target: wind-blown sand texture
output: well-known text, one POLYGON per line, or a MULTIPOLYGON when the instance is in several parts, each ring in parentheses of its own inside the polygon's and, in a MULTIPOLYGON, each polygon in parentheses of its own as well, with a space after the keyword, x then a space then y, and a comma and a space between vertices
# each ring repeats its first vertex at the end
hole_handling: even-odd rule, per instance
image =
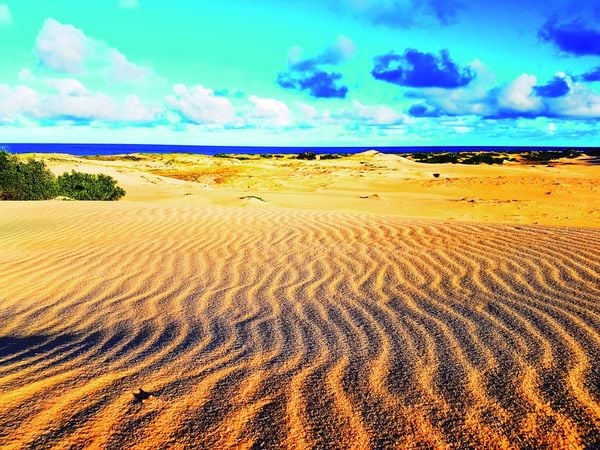
POLYGON ((239 198, 230 206, 193 202, 195 194, 173 201, 178 184, 163 199, 143 200, 143 189, 133 190, 130 182, 128 195, 141 200, 112 203, 72 202, 2 202, 0 210, 0 448, 361 448, 598 448, 600 436, 600 231, 591 227, 561 227, 405 218, 400 216, 282 208, 258 200, 249 204, 239 198), (140 387, 154 395, 141 402, 132 395, 140 387))

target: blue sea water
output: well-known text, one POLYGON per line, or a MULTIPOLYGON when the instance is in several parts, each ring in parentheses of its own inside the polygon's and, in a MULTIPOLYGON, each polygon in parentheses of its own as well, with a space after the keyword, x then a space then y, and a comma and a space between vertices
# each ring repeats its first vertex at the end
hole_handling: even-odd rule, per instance
POLYGON ((470 147, 446 146, 418 146, 380 147, 376 146, 366 147, 264 147, 230 146, 176 145, 120 144, 88 144, 44 143, 0 143, 0 148, 4 148, 13 153, 63 153, 80 156, 109 155, 140 153, 186 153, 208 155, 214 155, 220 153, 251 154, 295 154, 308 151, 312 151, 316 153, 330 153, 350 154, 370 150, 375 150, 385 153, 400 154, 418 152, 431 152, 496 151, 504 152, 511 151, 544 150, 561 150, 566 149, 585 150, 591 148, 579 147, 492 147, 488 146, 470 147))

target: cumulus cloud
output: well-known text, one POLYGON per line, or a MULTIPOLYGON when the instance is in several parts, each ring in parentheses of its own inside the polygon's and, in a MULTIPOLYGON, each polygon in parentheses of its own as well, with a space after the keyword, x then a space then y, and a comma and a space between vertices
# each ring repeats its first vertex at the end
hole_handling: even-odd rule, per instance
POLYGON ((353 56, 355 52, 355 45, 350 39, 344 36, 340 36, 334 45, 328 48, 318 55, 311 58, 302 58, 302 50, 298 47, 293 47, 288 54, 288 70, 278 74, 277 82, 282 88, 304 91, 316 98, 345 98, 348 92, 348 88, 337 84, 342 78, 342 74, 323 67, 337 65, 353 56))
POLYGON ((63 79, 53 79, 48 81, 48 85, 52 88, 51 89, 62 96, 79 95, 85 94, 88 92, 85 86, 79 80, 71 78, 65 78, 63 79))
POLYGON ((473 116, 489 119, 513 119, 517 118, 532 119, 540 117, 569 119, 600 118, 600 94, 577 82, 563 73, 559 73, 546 84, 539 84, 537 78, 530 74, 523 74, 511 81, 500 86, 483 88, 483 85, 476 85, 450 91, 439 89, 427 89, 410 93, 411 97, 420 98, 419 102, 412 105, 408 113, 415 117, 450 116, 473 116))
POLYGON ((65 25, 53 19, 46 19, 42 29, 38 35, 36 43, 36 52, 39 62, 46 67, 60 72, 75 73, 83 71, 86 54, 85 35, 83 31, 71 25, 65 25))
POLYGON ((47 19, 38 35, 36 43, 36 52, 38 60, 41 66, 60 73, 79 74, 84 73, 87 64, 104 73, 109 80, 115 82, 124 82, 137 83, 144 82, 152 76, 152 69, 130 62, 124 54, 101 41, 88 36, 80 29, 68 24, 63 24, 53 19, 47 19))
POLYGON ((132 9, 134 8, 138 8, 140 5, 138 0, 119 0, 118 6, 122 8, 132 9))
POLYGON ((311 121, 316 118, 318 114, 317 109, 310 105, 300 102, 296 102, 296 106, 300 111, 303 117, 308 120, 311 121))
POLYGON ((75 79, 62 79, 49 82, 54 92, 41 98, 37 115, 39 118, 60 121, 71 121, 75 123, 87 123, 96 121, 119 122, 130 124, 141 124, 150 123, 158 119, 160 112, 160 108, 152 107, 142 104, 141 100, 136 95, 128 95, 123 101, 119 101, 103 93, 90 91, 79 81, 75 79))
POLYGON ((138 125, 149 124, 157 120, 161 113, 160 108, 144 105, 137 96, 131 95, 120 101, 105 94, 88 90, 80 81, 70 78, 65 79, 56 79, 48 81, 49 92, 42 94, 26 86, 11 87, 6 85, 0 85, 0 119, 4 121, 14 121, 20 116, 48 122, 69 122, 75 124, 88 124, 94 122, 102 122, 112 124, 119 124, 138 125))
POLYGON ((8 5, 4 3, 0 4, 0 27, 4 26, 8 26, 12 24, 12 16, 11 11, 8 5))
POLYGON ((475 72, 469 67, 461 68, 451 60, 448 50, 441 50, 439 57, 433 54, 421 52, 414 49, 406 49, 403 55, 399 55, 394 52, 374 57, 374 66, 370 74, 376 79, 398 85, 412 87, 427 87, 456 88, 469 84, 475 76, 475 72))
POLYGON ((151 76, 151 70, 147 67, 138 65, 130 62, 124 54, 115 49, 110 49, 108 53, 109 57, 112 62, 112 66, 110 70, 110 76, 113 80, 120 81, 137 82, 145 80, 151 76))
POLYGON ((574 84, 571 89, 568 95, 555 99, 549 99, 548 104, 548 112, 547 116, 552 117, 586 119, 596 119, 600 118, 600 94, 580 84, 574 84))
POLYGON ((38 95, 36 91, 26 86, 21 85, 13 87, 5 84, 0 84, 0 122, 11 122, 15 120, 17 116, 33 111, 38 102, 38 95))
POLYGON ((538 36, 545 41, 551 43, 557 48, 564 52, 578 56, 593 55, 600 55, 600 30, 590 27, 580 19, 576 19, 568 22, 560 22, 553 19, 546 22, 539 31, 538 36))
POLYGON ((338 113, 334 115, 334 118, 350 120, 359 124, 385 126, 386 125, 394 125, 402 123, 404 120, 404 115, 397 112, 391 108, 385 105, 365 105, 355 99, 352 103, 352 108, 343 109, 338 113))
POLYGON ((219 124, 221 125, 232 124, 238 121, 233 106, 229 100, 225 97, 215 95, 214 91, 199 85, 188 87, 182 84, 176 84, 173 88, 174 95, 167 96, 166 102, 169 107, 178 114, 186 121, 197 124, 219 124))
POLYGON ((288 106, 283 102, 275 99, 258 97, 251 94, 247 99, 253 104, 253 109, 251 115, 253 119, 258 119, 258 121, 268 125, 281 126, 288 126, 292 124, 292 115, 288 106))
POLYGON ((495 98, 499 108, 498 115, 503 116, 520 116, 537 115, 543 111, 544 105, 542 98, 537 95, 535 88, 537 84, 537 78, 533 75, 527 74, 523 74, 499 90, 495 98))

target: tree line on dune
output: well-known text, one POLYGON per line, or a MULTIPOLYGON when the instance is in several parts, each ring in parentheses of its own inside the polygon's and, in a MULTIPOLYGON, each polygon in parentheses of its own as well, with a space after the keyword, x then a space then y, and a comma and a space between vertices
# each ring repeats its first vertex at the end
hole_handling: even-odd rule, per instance
POLYGON ((19 160, 13 155, 4 150, 0 150, 0 200, 45 200, 63 196, 76 200, 100 200, 104 201, 117 200, 125 195, 125 190, 118 186, 116 180, 106 174, 88 174, 75 171, 67 172, 57 177, 47 168, 44 162, 33 159, 24 162, 19 160))

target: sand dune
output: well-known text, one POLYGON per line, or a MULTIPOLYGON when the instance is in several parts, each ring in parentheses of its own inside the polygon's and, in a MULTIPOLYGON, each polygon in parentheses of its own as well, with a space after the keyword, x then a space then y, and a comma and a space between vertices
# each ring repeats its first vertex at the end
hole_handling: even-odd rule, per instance
POLYGON ((507 162, 501 165, 428 164, 412 161, 400 156, 369 151, 333 160, 306 161, 294 159, 293 155, 279 158, 262 158, 256 155, 243 155, 227 158, 182 154, 151 155, 147 154, 83 158, 66 155, 34 155, 46 162, 57 175, 73 169, 86 172, 105 173, 116 178, 127 191, 126 200, 182 202, 193 205, 243 206, 255 203, 246 199, 259 196, 270 205, 291 209, 368 213, 413 217, 497 223, 600 227, 600 166, 590 159, 556 161, 549 165, 535 165, 507 162))
POLYGON ((271 207, 207 207, 179 203, 139 201, 104 204, 61 202, 3 203, 0 214, 0 447, 7 448, 279 448, 590 448, 600 445, 600 235, 596 229, 445 222, 337 212, 295 211, 271 207), (155 396, 136 403, 132 393, 141 387, 155 396))

